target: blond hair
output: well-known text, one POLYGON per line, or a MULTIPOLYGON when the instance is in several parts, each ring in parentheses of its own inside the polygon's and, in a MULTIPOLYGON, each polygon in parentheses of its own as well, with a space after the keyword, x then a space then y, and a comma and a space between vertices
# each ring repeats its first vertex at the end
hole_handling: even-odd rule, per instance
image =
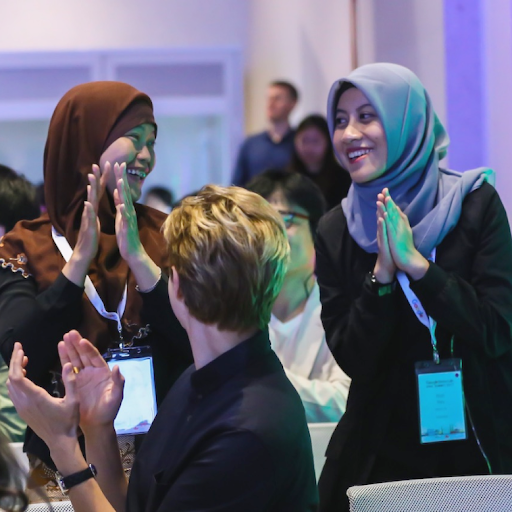
POLYGON ((216 324, 219 329, 239 332, 254 327, 265 328, 269 321, 273 304, 281 288, 289 259, 289 246, 284 225, 280 215, 259 195, 238 187, 222 187, 208 184, 194 196, 186 197, 169 215, 163 227, 164 235, 167 242, 170 266, 175 268, 180 280, 180 292, 191 315, 206 324, 216 324))

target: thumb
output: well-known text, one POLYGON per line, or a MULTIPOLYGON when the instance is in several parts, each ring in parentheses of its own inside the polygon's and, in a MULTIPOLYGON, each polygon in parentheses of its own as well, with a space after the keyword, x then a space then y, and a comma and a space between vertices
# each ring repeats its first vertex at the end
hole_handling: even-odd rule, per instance
POLYGON ((122 390, 124 389, 125 381, 125 377, 121 374, 120 369, 118 365, 115 365, 112 370, 112 376, 114 384, 116 387, 121 389, 122 390))
POLYGON ((72 364, 70 362, 66 362, 62 369, 62 378, 65 390, 65 400, 68 402, 73 403, 77 402, 76 381, 76 374, 74 373, 72 364))

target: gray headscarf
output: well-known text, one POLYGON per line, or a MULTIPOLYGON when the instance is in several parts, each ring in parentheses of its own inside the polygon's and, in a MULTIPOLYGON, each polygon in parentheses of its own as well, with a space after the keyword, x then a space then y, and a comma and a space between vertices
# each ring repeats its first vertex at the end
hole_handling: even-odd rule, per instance
POLYGON ((383 125, 387 143, 387 161, 385 174, 371 181, 361 184, 353 183, 346 198, 341 203, 346 217, 350 234, 360 247, 370 253, 378 253, 376 234, 376 195, 388 186, 392 198, 408 217, 412 228, 415 246, 426 257, 458 223, 464 197, 486 181, 494 185, 494 171, 484 168, 474 169, 463 173, 439 168, 439 162, 446 154, 449 138, 433 109, 430 98, 416 75, 408 69, 397 64, 377 63, 363 66, 353 71, 347 78, 336 81, 330 89, 327 116, 331 138, 334 134, 337 104, 340 96, 349 83, 361 90, 375 109, 383 125))

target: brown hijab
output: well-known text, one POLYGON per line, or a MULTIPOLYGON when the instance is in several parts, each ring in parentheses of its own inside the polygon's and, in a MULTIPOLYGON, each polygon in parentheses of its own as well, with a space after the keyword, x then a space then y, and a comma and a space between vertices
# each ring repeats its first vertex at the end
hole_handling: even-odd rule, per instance
MULTIPOLYGON (((65 263, 51 236, 51 226, 64 235, 72 248, 76 244, 91 165, 99 162, 101 155, 110 144, 133 128, 143 123, 154 123, 152 102, 149 97, 126 83, 107 81, 82 84, 68 91, 57 105, 51 120, 44 155, 45 194, 48 213, 36 220, 20 223, 0 241, 0 264, 26 277, 35 279, 39 293, 49 287, 59 275, 65 263)), ((128 283, 127 305, 122 320, 125 340, 131 340, 142 327, 139 314, 142 302, 135 288, 135 279, 118 251, 115 233, 115 210, 112 198, 107 190, 98 207, 101 229, 98 252, 89 269, 89 275, 108 311, 116 311, 124 290, 124 284, 128 283)), ((164 251, 165 243, 159 230, 166 216, 142 205, 135 204, 141 242, 152 259, 162 268, 166 266, 164 251)), ((119 338, 116 322, 103 319, 84 294, 82 300, 83 315, 81 325, 76 326, 83 336, 88 338, 102 351, 119 338)))

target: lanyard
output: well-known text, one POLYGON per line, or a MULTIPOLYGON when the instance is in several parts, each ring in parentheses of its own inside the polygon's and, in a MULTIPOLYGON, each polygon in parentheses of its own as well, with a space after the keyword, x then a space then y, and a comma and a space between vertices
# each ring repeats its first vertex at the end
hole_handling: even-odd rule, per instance
MULTIPOLYGON (((422 304, 415 294, 410 288, 410 282, 406 274, 399 269, 396 273, 397 278, 408 301, 412 309, 419 321, 429 329, 433 351, 433 359, 436 364, 439 364, 440 358, 437 346, 437 341, 435 335, 435 331, 437 323, 432 317, 428 316, 422 304)), ((436 248, 434 248, 431 253, 428 259, 431 261, 435 261, 436 252, 436 248)))
MULTIPOLYGON (((86 276, 84 286, 87 297, 100 315, 109 320, 113 320, 117 322, 120 338, 122 341, 122 329, 121 318, 125 310, 127 298, 127 285, 125 282, 124 292, 116 312, 108 312, 106 309, 104 304, 92 282, 88 275, 86 276)), ((57 232, 52 225, 52 237, 56 245, 66 262, 68 262, 73 252, 65 237, 57 232)))

